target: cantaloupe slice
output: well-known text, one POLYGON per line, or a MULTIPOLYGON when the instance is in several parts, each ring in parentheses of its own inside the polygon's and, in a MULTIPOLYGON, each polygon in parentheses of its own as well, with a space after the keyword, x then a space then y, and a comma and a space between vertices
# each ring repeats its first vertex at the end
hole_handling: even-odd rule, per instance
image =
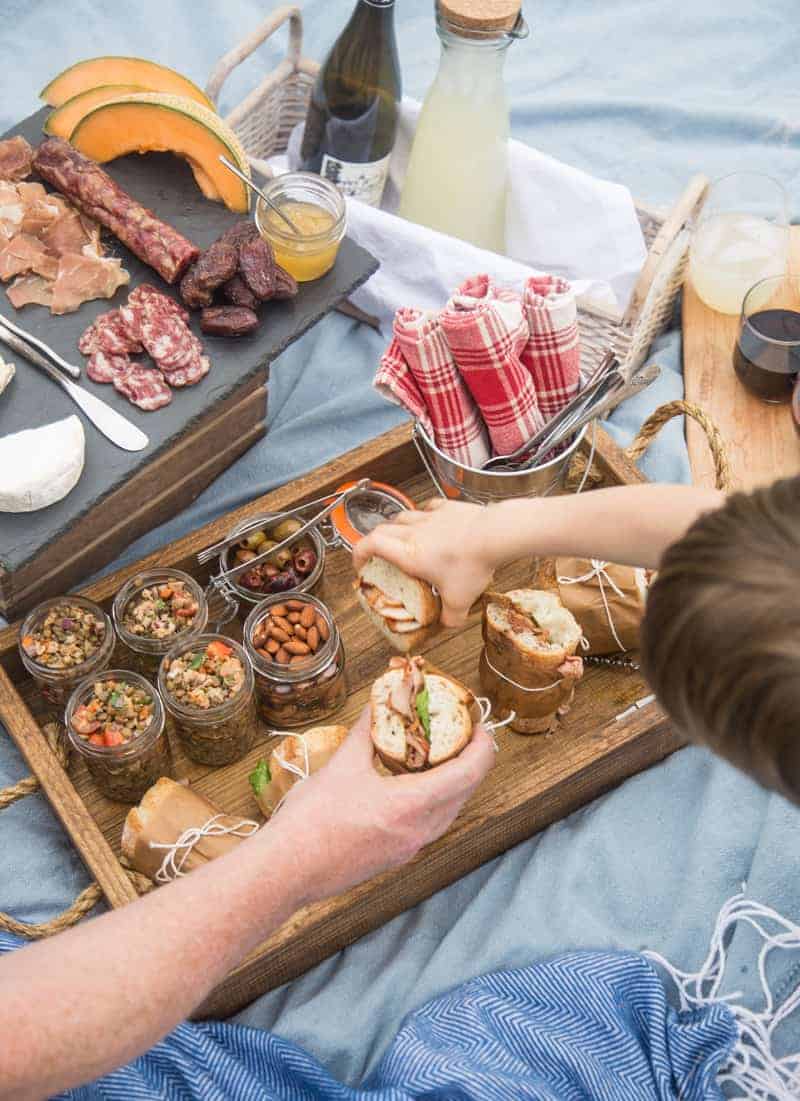
POLYGON ((137 93, 101 104, 83 117, 71 134, 70 141, 79 151, 101 163, 129 153, 172 152, 188 160, 201 190, 207 198, 223 201, 231 210, 246 213, 249 209, 248 187, 220 162, 219 155, 224 155, 249 177, 250 171, 246 154, 234 132, 217 114, 184 97, 152 93, 137 93))
POLYGON ((75 95, 49 114, 43 126, 45 133, 68 140, 76 126, 89 111, 102 104, 122 97, 126 95, 143 92, 149 90, 139 85, 120 84, 118 85, 103 85, 75 95))
POLYGON ((73 97, 92 88, 104 85, 117 84, 136 85, 147 90, 158 91, 185 96, 212 110, 216 110, 215 105, 196 84, 177 72, 155 62, 140 58, 117 56, 100 56, 79 62, 57 75, 40 93, 40 98, 51 106, 60 107, 73 97))

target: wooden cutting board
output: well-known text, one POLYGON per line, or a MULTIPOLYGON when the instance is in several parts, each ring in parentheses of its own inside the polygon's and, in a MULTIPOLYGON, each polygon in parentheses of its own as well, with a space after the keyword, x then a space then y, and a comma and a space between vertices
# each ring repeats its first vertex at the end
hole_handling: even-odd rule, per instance
MULTIPOLYGON (((700 406, 716 424, 728 448, 733 486, 745 490, 770 483, 781 477, 800 473, 800 439, 794 429, 789 405, 768 405, 750 394, 738 380, 733 370, 732 355, 737 335, 738 318, 711 310, 699 299, 688 278, 684 287, 682 323, 685 400, 700 406)), ((697 423, 687 417, 687 441, 694 484, 715 486, 714 467, 704 433, 697 423)), ((791 229, 790 264, 793 271, 800 271, 800 230, 799 226, 791 229)))

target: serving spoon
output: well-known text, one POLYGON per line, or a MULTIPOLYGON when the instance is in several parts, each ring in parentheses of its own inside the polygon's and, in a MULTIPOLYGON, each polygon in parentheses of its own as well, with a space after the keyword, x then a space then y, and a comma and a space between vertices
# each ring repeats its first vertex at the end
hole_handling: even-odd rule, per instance
POLYGON ((276 213, 287 225, 296 236, 302 236, 301 231, 292 220, 288 217, 277 203, 267 197, 265 193, 244 173, 227 158, 223 155, 219 155, 219 159, 222 164, 246 184, 248 188, 260 197, 264 204, 276 213))

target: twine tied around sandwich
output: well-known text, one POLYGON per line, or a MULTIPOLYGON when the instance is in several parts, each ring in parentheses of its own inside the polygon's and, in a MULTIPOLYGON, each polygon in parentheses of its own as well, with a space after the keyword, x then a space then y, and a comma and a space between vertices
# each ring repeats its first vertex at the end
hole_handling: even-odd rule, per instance
POLYGON ((155 876, 155 881, 159 884, 165 884, 188 873, 183 870, 186 861, 198 843, 205 837, 235 836, 244 838, 252 835, 260 828, 257 822, 245 819, 233 825, 225 826, 219 820, 227 815, 219 813, 212 816, 202 827, 189 827, 172 843, 149 842, 150 849, 165 850, 165 856, 155 876))
MULTIPOLYGON (((291 731, 273 731, 271 736, 290 737, 298 738, 303 746, 303 763, 302 767, 288 761, 276 749, 272 752, 279 764, 288 772, 298 777, 299 783, 310 777, 310 763, 307 743, 304 735, 291 731)), ((286 799, 292 789, 290 788, 281 798, 272 811, 271 817, 275 815, 286 799)))
POLYGON ((523 685, 499 670, 492 662, 488 655, 488 651, 484 648, 483 655, 487 665, 500 679, 527 693, 538 693, 548 691, 560 685, 566 678, 562 676, 557 680, 548 685, 540 687, 532 687, 523 685))
POLYGON ((480 722, 489 733, 491 737, 495 751, 499 753, 499 746, 496 739, 496 731, 512 723, 516 717, 516 712, 512 709, 504 720, 497 720, 493 722, 488 722, 492 712, 492 705, 488 697, 475 697, 475 701, 480 709, 480 722))
POLYGON ((560 576, 556 577, 559 585, 567 585, 588 583, 597 578, 601 598, 611 633, 621 652, 627 652, 627 649, 621 641, 618 636, 608 602, 605 590, 606 582, 620 599, 624 600, 624 593, 616 584, 606 570, 609 562, 591 558, 591 569, 581 576, 572 578, 560 576))

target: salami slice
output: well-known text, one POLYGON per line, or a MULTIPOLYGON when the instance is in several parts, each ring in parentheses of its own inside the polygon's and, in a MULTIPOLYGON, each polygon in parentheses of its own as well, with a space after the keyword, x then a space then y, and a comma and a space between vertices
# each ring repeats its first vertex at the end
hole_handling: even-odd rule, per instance
POLYGON ((125 372, 115 375, 113 382, 115 389, 122 394, 136 406, 146 411, 152 411, 169 404, 172 399, 172 394, 160 371, 137 364, 132 364, 125 372))
POLYGON ((149 311, 158 309, 178 317, 184 321, 188 321, 190 314, 179 302, 159 291, 150 284, 141 284, 130 293, 127 306, 142 307, 149 311))
POLYGON ((97 320, 87 327, 79 339, 78 344, 79 351, 86 356, 90 356, 99 348, 98 337, 98 327, 97 320))
POLYGON ((129 329, 125 318, 120 310, 114 310, 108 312, 96 320, 96 341, 100 349, 110 355, 123 355, 140 353, 143 349, 135 333, 129 329))
POLYGON ((177 388, 193 385, 201 380, 210 371, 210 359, 206 356, 198 356, 189 366, 169 373, 168 378, 170 386, 177 388))
POLYGON ((168 376, 176 370, 189 366, 191 362, 203 354, 203 344, 187 329, 181 342, 176 344, 170 353, 159 357, 156 361, 159 368, 168 376))
POLYGON ((113 383, 118 376, 125 374, 132 365, 132 362, 126 354, 116 355, 108 354, 101 350, 97 350, 90 355, 86 369, 88 378, 97 383, 113 383))

